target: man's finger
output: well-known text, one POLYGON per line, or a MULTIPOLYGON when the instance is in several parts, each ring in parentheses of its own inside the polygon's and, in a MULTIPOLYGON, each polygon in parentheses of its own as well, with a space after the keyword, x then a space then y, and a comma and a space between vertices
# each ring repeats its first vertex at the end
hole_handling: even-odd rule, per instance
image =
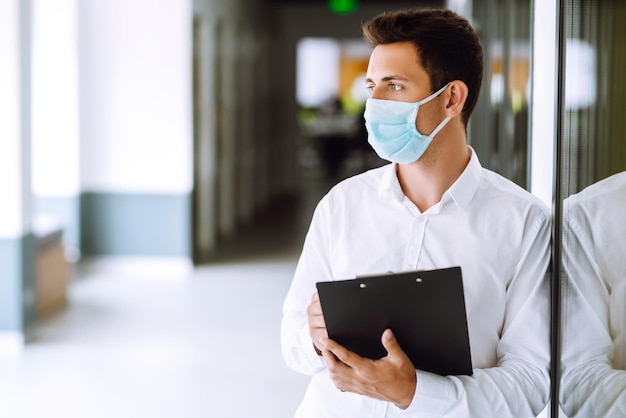
POLYGON ((336 369, 340 364, 339 360, 337 358, 332 352, 326 349, 322 349, 322 357, 324 358, 327 368, 332 371, 336 369))
POLYGON ((330 339, 328 339, 326 343, 325 350, 329 351, 341 362, 348 366, 353 367, 357 366, 363 359, 362 357, 346 348, 338 343, 330 339))

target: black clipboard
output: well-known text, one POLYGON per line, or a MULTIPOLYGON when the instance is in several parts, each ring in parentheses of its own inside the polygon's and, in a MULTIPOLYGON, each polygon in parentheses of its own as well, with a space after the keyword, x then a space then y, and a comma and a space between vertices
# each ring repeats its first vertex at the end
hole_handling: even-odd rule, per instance
POLYGON ((387 327, 392 330, 402 348, 407 354, 416 369, 443 375, 472 375, 472 367, 461 270, 460 266, 442 269, 386 274, 339 281, 320 282, 316 284, 329 337, 359 355, 377 360, 387 354, 381 342, 382 333, 387 327))

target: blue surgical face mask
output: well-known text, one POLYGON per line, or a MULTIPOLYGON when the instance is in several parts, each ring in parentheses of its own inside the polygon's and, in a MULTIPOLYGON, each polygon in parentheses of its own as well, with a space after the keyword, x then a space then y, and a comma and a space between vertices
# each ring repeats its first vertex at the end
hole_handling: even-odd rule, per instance
POLYGON ((416 119, 420 105, 427 103, 444 91, 448 84, 441 89, 424 99, 413 103, 375 99, 370 98, 366 102, 364 116, 368 133, 368 142, 382 159, 402 164, 407 164, 417 161, 423 154, 432 141, 434 137, 446 124, 451 119, 447 116, 433 131, 430 135, 424 135, 417 131, 416 119))

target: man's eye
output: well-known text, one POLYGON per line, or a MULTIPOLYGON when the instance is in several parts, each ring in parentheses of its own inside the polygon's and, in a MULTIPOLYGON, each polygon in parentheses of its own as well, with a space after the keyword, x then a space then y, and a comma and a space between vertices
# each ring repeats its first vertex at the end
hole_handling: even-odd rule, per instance
POLYGON ((394 91, 400 91, 402 88, 403 87, 397 84, 390 84, 390 89, 394 91))

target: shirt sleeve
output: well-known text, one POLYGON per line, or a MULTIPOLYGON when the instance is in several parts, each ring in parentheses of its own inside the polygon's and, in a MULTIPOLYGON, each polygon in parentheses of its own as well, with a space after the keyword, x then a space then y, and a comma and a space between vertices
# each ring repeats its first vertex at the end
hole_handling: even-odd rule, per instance
MULTIPOLYGON (((474 369, 472 376, 442 376, 417 370, 417 388, 412 402, 406 410, 398 410, 398 416, 424 417, 494 417, 503 418, 536 417, 547 404, 549 397, 549 365, 550 361, 549 344, 549 279, 548 268, 550 256, 550 219, 545 215, 529 225, 525 230, 520 259, 507 289, 507 301, 501 336, 497 349, 498 364, 492 368, 474 369)), ((485 294, 485 303, 488 303, 488 289, 485 294)))
POLYGON ((283 305, 283 317, 281 327, 281 346, 284 359, 288 367, 297 372, 312 375, 326 367, 322 357, 315 351, 309 331, 306 310, 310 303, 312 296, 316 291, 316 282, 332 280, 332 274, 325 256, 328 238, 326 231, 328 227, 326 223, 327 215, 323 199, 316 208, 308 231, 305 240, 302 253, 298 262, 294 276, 283 305))
POLYGON ((561 407, 568 417, 626 417, 626 371, 614 369, 612 363, 614 352, 614 346, 609 327, 609 315, 610 302, 611 286, 598 263, 593 246, 594 241, 585 227, 580 224, 572 211, 565 219, 563 246, 563 264, 566 275, 566 284, 563 288, 563 314, 561 323, 563 327, 563 348, 561 360, 562 373, 560 397, 561 407))

